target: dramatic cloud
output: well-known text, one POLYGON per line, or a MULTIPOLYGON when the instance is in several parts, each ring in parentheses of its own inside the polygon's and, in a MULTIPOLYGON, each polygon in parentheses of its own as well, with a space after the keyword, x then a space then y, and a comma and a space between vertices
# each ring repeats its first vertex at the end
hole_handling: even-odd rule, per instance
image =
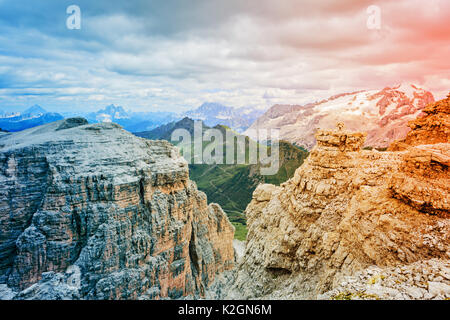
POLYGON ((113 102, 135 110, 166 110, 183 111, 197 106, 205 101, 215 101, 234 106, 269 106, 275 103, 307 103, 341 92, 379 88, 405 82, 418 84, 430 90, 439 98, 450 92, 450 2, 446 0, 407 0, 377 1, 345 0, 275 1, 263 0, 131 1, 115 2, 102 0, 90 1, 36 1, 31 4, 24 1, 0 0, 0 109, 24 108, 36 102, 53 111, 92 110, 113 102), (66 8, 73 3, 81 8, 81 30, 66 29, 66 8), (380 29, 369 29, 367 8, 372 5, 379 6, 381 20, 380 29))

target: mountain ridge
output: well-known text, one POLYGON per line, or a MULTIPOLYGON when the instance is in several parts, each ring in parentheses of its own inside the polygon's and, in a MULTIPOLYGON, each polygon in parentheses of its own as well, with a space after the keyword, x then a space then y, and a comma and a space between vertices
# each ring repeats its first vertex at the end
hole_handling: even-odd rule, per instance
POLYGON ((13 132, 20 131, 37 126, 45 124, 63 119, 62 115, 58 113, 48 112, 45 109, 38 105, 34 105, 22 112, 17 112, 3 113, 2 117, 0 117, 0 127, 5 130, 13 132))
POLYGON ((404 137, 409 130, 407 123, 418 116, 426 105, 434 101, 432 93, 413 85, 398 85, 391 87, 386 87, 381 90, 366 90, 339 94, 320 101, 302 106, 296 105, 276 105, 271 108, 262 116, 244 133, 254 138, 254 132, 259 129, 277 129, 280 133, 280 138, 305 147, 310 150, 315 144, 314 133, 318 127, 331 129, 338 122, 342 122, 350 129, 356 131, 363 129, 369 133, 366 142, 366 146, 377 147, 387 147, 391 141, 404 137))

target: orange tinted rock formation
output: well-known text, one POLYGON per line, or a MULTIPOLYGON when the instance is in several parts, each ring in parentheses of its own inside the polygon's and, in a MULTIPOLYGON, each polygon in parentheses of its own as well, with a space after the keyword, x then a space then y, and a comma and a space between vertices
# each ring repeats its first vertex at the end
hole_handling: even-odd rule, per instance
POLYGON ((405 139, 392 143, 388 150, 393 151, 404 150, 409 146, 425 145, 429 144, 444 143, 449 143, 450 133, 450 93, 447 98, 428 105, 423 109, 425 115, 414 120, 408 123, 408 125, 412 130, 407 135, 405 139))
POLYGON ((395 173, 390 183, 390 187, 393 191, 393 196, 404 201, 413 207, 424 213, 435 214, 449 217, 450 207, 450 176, 449 172, 450 158, 450 144, 446 143, 439 143, 432 145, 421 145, 414 147, 410 147, 403 156, 402 162, 398 172, 395 173))
POLYGON ((450 93, 447 98, 430 104, 423 110, 425 115, 409 123, 411 130, 404 140, 394 142, 388 150, 396 151, 404 150, 403 160, 398 172, 394 174, 390 186, 396 198, 401 199, 422 212, 447 216, 450 209, 450 177, 449 173, 450 157, 450 93))
MULTIPOLYGON (((236 275, 235 285, 229 292, 230 297, 255 298, 316 298, 322 293, 335 288, 345 276, 353 275, 371 266, 382 268, 393 268, 435 259, 432 265, 442 263, 443 268, 450 257, 449 180, 448 165, 449 161, 448 144, 443 133, 448 132, 447 111, 448 99, 426 108, 432 120, 420 119, 434 133, 421 132, 425 125, 415 128, 409 137, 415 137, 424 143, 400 152, 385 152, 361 150, 366 134, 346 131, 341 126, 336 130, 319 130, 316 134, 317 143, 303 165, 296 170, 294 177, 278 187, 271 185, 261 185, 255 190, 253 199, 246 209, 249 230, 247 238, 246 253, 236 275)), ((436 296, 435 290, 425 288, 429 297, 436 296)), ((440 297, 450 296, 450 291, 442 290, 440 297)), ((443 279, 442 288, 449 288, 448 280, 443 279)), ((394 297, 387 292, 387 298, 394 297)), ((411 298, 416 296, 404 294, 411 298)))

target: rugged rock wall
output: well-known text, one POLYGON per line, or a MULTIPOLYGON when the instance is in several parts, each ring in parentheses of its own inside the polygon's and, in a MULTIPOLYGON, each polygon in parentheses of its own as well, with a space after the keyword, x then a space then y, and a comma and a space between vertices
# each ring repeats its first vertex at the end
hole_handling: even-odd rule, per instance
POLYGON ((450 161, 450 93, 447 98, 431 104, 424 109, 425 115, 409 123, 411 130, 404 140, 394 142, 388 149, 393 151, 400 150, 404 151, 402 166, 390 182, 390 186, 396 198, 404 200, 410 205, 422 211, 449 217, 450 207, 450 175, 449 171, 450 161))
POLYGON ((3 135, 0 139, 0 297, 22 299, 132 299, 179 298, 186 295, 203 296, 206 287, 214 280, 216 274, 233 267, 234 255, 232 244, 234 230, 220 206, 213 204, 207 205, 206 196, 189 180, 187 164, 175 147, 164 141, 150 141, 136 137, 114 124, 107 123, 87 125, 85 119, 68 119, 13 134, 3 135))
POLYGON ((449 143, 450 135, 450 93, 446 99, 427 105, 423 110, 424 115, 408 123, 408 126, 412 129, 403 140, 397 141, 389 146, 389 150, 392 151, 404 150, 411 146, 445 143, 449 143))
MULTIPOLYGON (((366 135, 345 131, 341 125, 337 130, 319 130, 316 135, 317 144, 306 161, 296 172, 294 177, 279 187, 271 185, 260 185, 254 192, 252 201, 246 209, 249 229, 245 255, 236 275, 235 284, 228 293, 228 297, 254 298, 306 298, 331 297, 321 294, 338 287, 345 278, 362 271, 361 277, 352 281, 365 281, 364 270, 370 266, 381 268, 393 268, 401 265, 412 274, 409 265, 433 259, 432 265, 442 269, 442 274, 431 277, 416 271, 412 276, 422 278, 425 292, 418 295, 414 283, 407 283, 414 293, 408 294, 391 287, 379 293, 381 298, 439 298, 450 297, 450 271, 448 263, 450 256, 449 188, 450 184, 448 169, 449 144, 420 145, 401 152, 384 152, 361 150, 366 135), (428 281, 434 282, 430 287, 428 281)), ((352 292, 346 296, 364 297, 361 292, 352 292)), ((353 290, 358 290, 358 286, 349 286, 353 290)), ((424 267, 423 273, 430 271, 424 267)))

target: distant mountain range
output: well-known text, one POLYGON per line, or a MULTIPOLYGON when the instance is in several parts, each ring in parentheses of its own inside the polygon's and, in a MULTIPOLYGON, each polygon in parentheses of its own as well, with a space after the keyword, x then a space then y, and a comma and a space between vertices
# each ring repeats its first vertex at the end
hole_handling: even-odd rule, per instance
POLYGON ((180 118, 175 113, 169 112, 136 112, 126 111, 122 106, 116 106, 112 104, 96 112, 89 113, 85 115, 86 119, 91 123, 104 122, 113 122, 119 124, 126 130, 132 132, 150 130, 164 124, 180 118))
POLYGON ((218 124, 225 125, 239 132, 245 131, 259 117, 264 114, 265 110, 250 107, 242 108, 236 108, 225 106, 219 103, 206 102, 196 109, 185 113, 183 115, 195 120, 201 120, 208 126, 214 126, 218 124))
MULTIPOLYGON (((220 204, 236 228, 236 237, 241 240, 245 240, 246 228, 245 229, 246 220, 243 214, 247 205, 251 200, 253 192, 259 183, 270 183, 278 185, 292 177, 296 169, 301 165, 308 155, 306 150, 297 147, 288 142, 280 141, 279 145, 280 155, 280 167, 277 173, 273 175, 260 175, 260 164, 189 164, 190 178, 197 183, 199 189, 206 193, 209 202, 214 202, 220 204)), ((135 133, 135 135, 152 140, 166 140, 172 142, 171 139, 172 132, 177 129, 184 129, 192 134, 194 130, 194 120, 186 117, 179 121, 174 122, 161 126, 150 131, 135 133)), ((226 132, 230 132, 237 136, 242 136, 231 130, 228 126, 216 125, 214 128, 221 130, 224 136, 226 132)), ((246 152, 248 155, 248 142, 251 140, 246 136, 246 152)), ((202 124, 204 131, 211 128, 208 125, 202 124)), ((224 149, 224 157, 226 157, 226 149, 224 149)), ((207 146, 207 143, 202 146, 207 146)))
POLYGON ((22 112, 12 111, 14 112, 7 112, 0 110, 0 128, 9 131, 19 131, 40 125, 60 120, 65 118, 76 117, 85 117, 90 123, 107 122, 113 122, 119 124, 126 130, 132 132, 150 130, 163 124, 179 119, 177 114, 170 112, 133 112, 127 111, 121 106, 110 105, 96 112, 65 112, 59 113, 49 112, 39 105, 34 105, 22 112))
POLYGON ((0 110, 0 128, 10 131, 18 131, 39 125, 71 117, 85 117, 90 123, 109 122, 119 123, 126 131, 135 132, 149 131, 162 125, 187 117, 197 120, 201 120, 207 125, 212 127, 219 124, 227 126, 239 132, 243 132, 260 116, 264 113, 264 110, 253 108, 236 108, 230 107, 217 103, 205 103, 196 109, 183 113, 157 111, 151 112, 135 112, 126 110, 121 106, 117 106, 113 104, 107 106, 95 112, 79 112, 75 111, 56 113, 47 111, 42 107, 38 105, 34 105, 22 112, 13 111, 7 112, 0 110))
MULTIPOLYGON (((90 123, 105 122, 113 122, 119 124, 126 130, 132 132, 149 132, 154 129, 170 131, 174 123, 186 117, 193 120, 200 120, 208 127, 223 125, 256 140, 255 129, 278 129, 280 133, 279 138, 310 150, 315 144, 314 133, 317 128, 334 128, 337 122, 343 122, 348 130, 368 132, 365 146, 378 147, 385 147, 394 140, 403 138, 409 130, 407 126, 408 121, 416 118, 427 104, 435 101, 432 93, 413 85, 400 85, 382 89, 338 94, 327 99, 305 105, 274 105, 266 111, 259 108, 250 107, 242 108, 235 108, 212 102, 206 102, 197 108, 183 113, 157 111, 153 112, 134 112, 112 104, 95 112, 81 112, 57 113, 48 112, 39 105, 35 105, 22 112, 8 112, 0 111, 0 128, 10 131, 19 131, 24 129, 69 117, 78 116, 85 117, 90 123)), ((157 132, 153 132, 157 136, 161 135, 157 132)))
POLYGON ((22 112, 8 112, 0 111, 0 128, 12 132, 19 131, 33 127, 52 122, 60 120, 64 118, 60 113, 47 112, 45 109, 38 105, 34 105, 22 112))
MULTIPOLYGON (((194 131, 194 120, 187 117, 185 117, 178 121, 174 121, 164 125, 158 127, 152 130, 148 131, 139 132, 133 133, 137 136, 152 140, 164 140, 171 141, 171 136, 173 132, 177 129, 186 129, 192 135, 194 131)), ((204 124, 202 126, 204 130, 210 128, 204 124)))
POLYGON ((305 105, 275 105, 255 121, 252 125, 244 134, 254 138, 255 129, 280 129, 280 138, 304 147, 311 149, 315 144, 314 134, 317 128, 328 129, 334 128, 337 122, 343 122, 349 131, 363 131, 368 133, 365 145, 373 147, 387 147, 391 141, 404 138, 410 128, 406 126, 408 122, 422 113, 422 109, 428 104, 434 101, 432 93, 413 85, 400 85, 392 87, 387 87, 381 90, 361 91, 349 93, 343 93, 318 102, 305 105))
POLYGON ((243 132, 246 129, 260 116, 265 112, 263 110, 244 108, 238 109, 217 103, 205 103, 196 109, 181 114, 173 112, 136 112, 128 111, 120 106, 110 105, 101 110, 83 115, 90 123, 103 122, 112 122, 120 124, 126 130, 133 132, 149 131, 162 125, 187 117, 194 120, 202 120, 205 125, 212 127, 219 124, 227 126, 239 132, 243 132))

